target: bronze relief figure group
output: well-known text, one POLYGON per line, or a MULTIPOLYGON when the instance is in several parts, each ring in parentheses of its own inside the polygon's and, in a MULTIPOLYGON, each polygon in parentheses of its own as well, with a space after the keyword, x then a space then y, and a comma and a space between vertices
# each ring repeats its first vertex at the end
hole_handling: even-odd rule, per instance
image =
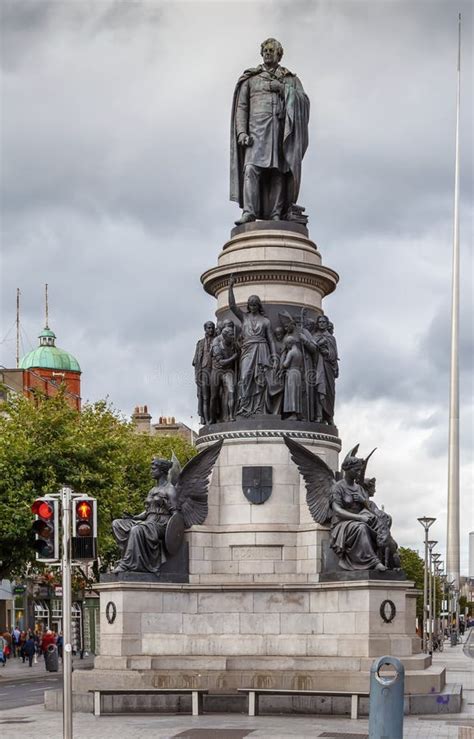
POLYGON ((294 421, 306 421, 330 425, 334 424, 335 382, 339 374, 337 344, 333 332, 333 325, 324 314, 314 317, 306 316, 304 308, 297 317, 284 310, 278 314, 279 323, 273 326, 258 295, 250 295, 245 311, 236 304, 233 288, 236 280, 231 276, 229 284, 229 309, 238 321, 227 318, 216 325, 211 321, 204 323, 204 336, 197 343, 193 361, 198 400, 198 413, 202 425, 233 421, 238 417, 248 418, 268 414, 294 421))

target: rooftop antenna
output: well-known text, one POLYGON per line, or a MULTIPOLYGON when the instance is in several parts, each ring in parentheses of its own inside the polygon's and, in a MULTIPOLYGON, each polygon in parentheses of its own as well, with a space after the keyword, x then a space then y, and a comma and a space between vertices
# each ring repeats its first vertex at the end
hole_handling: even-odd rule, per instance
POLYGON ((16 297, 16 367, 18 370, 20 361, 20 290, 21 289, 17 288, 16 297))
POLYGON ((45 324, 45 328, 49 328, 49 316, 48 295, 48 285, 46 282, 45 287, 45 320, 46 320, 45 324))

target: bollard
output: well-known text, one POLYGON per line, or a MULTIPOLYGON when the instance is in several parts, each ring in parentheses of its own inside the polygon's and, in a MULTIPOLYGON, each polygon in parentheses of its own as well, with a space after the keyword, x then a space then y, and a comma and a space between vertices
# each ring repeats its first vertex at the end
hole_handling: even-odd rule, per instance
POLYGON ((369 726, 369 739, 403 739, 404 691, 404 667, 398 659, 390 656, 384 656, 375 660, 371 668, 370 681, 369 726), (380 674, 380 669, 386 665, 393 666, 396 672, 395 676, 380 674))
POLYGON ((58 659, 58 651, 57 646, 53 644, 49 644, 46 650, 45 657, 45 665, 46 671, 53 672, 57 672, 59 668, 58 659))

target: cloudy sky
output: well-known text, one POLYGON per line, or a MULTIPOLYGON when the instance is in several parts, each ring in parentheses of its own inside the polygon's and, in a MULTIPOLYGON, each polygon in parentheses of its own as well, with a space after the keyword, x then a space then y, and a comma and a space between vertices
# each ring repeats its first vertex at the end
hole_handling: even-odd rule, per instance
POLYGON ((378 445, 370 471, 378 477, 378 500, 394 515, 394 533, 400 544, 421 548, 420 515, 437 516, 432 532, 444 556, 446 521, 447 449, 457 33, 457 12, 463 12, 461 152, 461 355, 462 571, 467 575, 467 533, 472 527, 473 326, 472 315, 472 3, 448 0, 398 1, 183 2, 88 0, 1 0, 1 204, 2 291, 1 365, 15 366, 15 292, 21 288, 22 350, 31 350, 44 323, 43 289, 50 284, 50 323, 61 347, 73 352, 82 367, 83 398, 93 401, 108 396, 127 416, 136 404, 148 404, 153 416, 174 415, 188 424, 196 424, 195 391, 190 363, 203 321, 213 315, 213 300, 201 290, 200 274, 213 265, 239 211, 228 199, 229 114, 233 87, 242 70, 259 62, 259 43, 268 36, 280 38, 285 49, 284 64, 299 75, 311 100, 310 147, 305 159, 300 200, 310 216, 310 235, 317 243, 325 263, 341 274, 337 292, 325 300, 325 311, 335 323, 341 361, 336 420, 346 449, 359 440, 363 451, 378 445))

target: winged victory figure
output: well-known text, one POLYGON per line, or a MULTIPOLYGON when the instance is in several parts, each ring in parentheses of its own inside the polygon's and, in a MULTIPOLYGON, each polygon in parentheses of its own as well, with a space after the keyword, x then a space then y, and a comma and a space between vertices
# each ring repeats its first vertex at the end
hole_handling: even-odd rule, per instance
POLYGON ((397 545, 390 533, 391 517, 375 505, 370 499, 372 480, 366 480, 365 475, 368 461, 373 452, 365 459, 357 457, 358 444, 347 455, 342 464, 342 474, 335 475, 322 458, 310 451, 290 437, 284 436, 285 442, 295 463, 304 479, 306 487, 306 500, 311 514, 315 522, 330 525, 330 546, 339 559, 339 567, 345 570, 371 570, 384 571, 388 569, 399 569, 400 563, 397 551, 397 545))
POLYGON ((126 515, 122 518, 114 520, 112 524, 113 534, 121 550, 122 557, 117 564, 113 572, 117 574, 125 571, 158 573, 162 564, 168 557, 177 553, 183 541, 185 528, 204 523, 208 512, 208 492, 209 478, 222 446, 223 439, 205 449, 194 457, 182 468, 174 453, 171 461, 154 457, 151 467, 151 474, 155 481, 145 500, 145 510, 137 516, 126 515))

